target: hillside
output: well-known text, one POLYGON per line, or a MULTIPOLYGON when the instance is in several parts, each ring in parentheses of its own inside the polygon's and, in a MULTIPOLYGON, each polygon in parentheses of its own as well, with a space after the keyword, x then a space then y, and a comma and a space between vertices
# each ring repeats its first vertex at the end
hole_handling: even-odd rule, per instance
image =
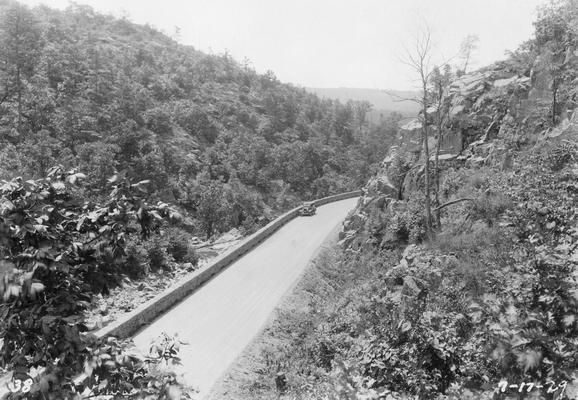
POLYGON ((333 100, 323 100, 300 89, 278 81, 272 73, 260 75, 242 66, 227 55, 208 55, 178 43, 153 29, 99 14, 86 6, 72 5, 64 12, 41 7, 30 9, 7 0, 0 1, 2 61, 0 95, 0 178, 8 179, 20 175, 26 179, 41 177, 54 165, 85 172, 91 196, 100 196, 108 178, 118 171, 126 171, 130 179, 150 181, 153 197, 176 205, 198 222, 194 232, 202 237, 243 225, 250 229, 264 216, 268 218, 303 199, 319 197, 360 186, 368 176, 375 153, 386 149, 377 142, 367 143, 362 132, 367 126, 367 107, 358 103, 343 104, 333 100), (221 199, 213 210, 203 210, 203 195, 221 199), (215 213, 232 216, 230 221, 215 217, 215 213))
POLYGON ((410 91, 403 91, 356 88, 306 88, 306 90, 323 98, 332 99, 336 99, 345 103, 348 101, 368 101, 373 107, 372 114, 374 121, 378 121, 381 115, 386 115, 395 112, 401 114, 406 117, 411 116, 415 116, 419 108, 415 102, 411 101, 399 101, 402 99, 414 99, 417 93, 410 91))
MULTIPOLYGON (((30 398, 78 398, 78 392, 138 397, 144 394, 163 399, 178 385, 173 375, 159 372, 156 364, 175 359, 175 342, 165 337, 158 346, 159 353, 145 359, 126 352, 128 344, 109 340, 105 345, 89 335, 85 313, 129 280, 145 282, 134 287, 157 287, 198 267, 199 255, 193 244, 229 232, 229 238, 250 234, 279 214, 306 200, 361 187, 387 149, 387 138, 397 125, 394 117, 369 130, 366 104, 322 99, 299 88, 279 82, 273 73, 259 74, 225 55, 208 55, 181 44, 154 29, 95 12, 92 8, 74 3, 63 12, 42 6, 29 8, 11 0, 0 0, 0 299, 0 371, 22 371, 35 379, 30 398)), ((127 301, 123 312, 139 303, 127 301)))
POLYGON ((578 232, 578 110, 576 102, 578 4, 569 0, 544 6, 535 23, 535 36, 502 61, 466 74, 449 70, 433 74, 428 89, 427 115, 421 114, 403 126, 378 172, 366 183, 364 200, 343 227, 335 252, 318 261, 295 302, 272 323, 264 335, 269 346, 245 357, 253 362, 248 379, 238 375, 236 399, 265 399, 277 394, 298 398, 389 399, 575 399, 578 395, 578 232), (430 158, 424 156, 424 122, 428 125, 430 158), (432 216, 429 222, 426 211, 426 193, 431 199, 432 216), (426 162, 430 168, 429 187, 425 175, 426 162))

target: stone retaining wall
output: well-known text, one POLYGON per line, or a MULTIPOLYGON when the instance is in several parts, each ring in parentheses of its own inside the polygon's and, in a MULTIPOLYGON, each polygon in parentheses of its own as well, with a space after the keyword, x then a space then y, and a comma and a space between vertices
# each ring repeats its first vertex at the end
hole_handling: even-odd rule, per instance
MULTIPOLYGON (((242 241, 240 245, 220 255, 210 264, 196 271, 185 280, 174 285, 152 299, 95 333, 99 337, 113 336, 123 338, 129 337, 135 333, 143 326, 151 322, 174 305, 182 300, 245 254, 257 246, 281 227, 299 215, 299 206, 284 214, 242 241)), ((328 203, 361 196, 363 191, 353 191, 316 200, 315 205, 320 206, 328 203)))

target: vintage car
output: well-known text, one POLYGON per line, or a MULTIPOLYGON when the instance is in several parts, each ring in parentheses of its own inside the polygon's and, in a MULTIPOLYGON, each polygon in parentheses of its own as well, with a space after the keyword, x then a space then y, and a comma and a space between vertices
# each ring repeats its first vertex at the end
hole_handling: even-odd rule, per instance
POLYGON ((304 202, 299 211, 300 215, 305 216, 310 216, 315 215, 316 211, 316 207, 314 203, 312 202, 304 202))

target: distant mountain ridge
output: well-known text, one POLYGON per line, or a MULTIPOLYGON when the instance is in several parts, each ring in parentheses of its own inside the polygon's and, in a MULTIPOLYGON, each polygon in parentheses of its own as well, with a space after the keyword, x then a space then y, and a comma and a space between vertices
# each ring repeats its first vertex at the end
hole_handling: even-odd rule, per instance
POLYGON ((358 101, 368 101, 374 106, 374 110, 378 113, 398 112, 406 116, 413 116, 418 112, 418 107, 417 103, 410 101, 399 101, 402 99, 414 98, 418 92, 360 88, 350 88, 340 87, 338 88, 306 88, 306 90, 319 96, 338 100, 344 102, 349 100, 358 101))

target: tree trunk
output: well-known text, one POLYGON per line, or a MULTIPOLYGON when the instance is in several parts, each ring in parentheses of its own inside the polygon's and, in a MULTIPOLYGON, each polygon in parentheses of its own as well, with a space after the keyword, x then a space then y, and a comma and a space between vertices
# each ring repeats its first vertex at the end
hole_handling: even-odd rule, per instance
POLYGON ((17 67, 17 100, 18 104, 17 109, 18 115, 17 130, 20 134, 20 130, 22 122, 22 93, 21 74, 21 70, 19 64, 17 67))
POLYGON ((552 88, 553 93, 552 102, 552 120, 551 120, 553 127, 556 123, 556 117, 557 99, 558 83, 556 78, 553 79, 552 88))
POLYGON ((431 233, 432 220, 431 213, 430 180, 429 159, 429 150, 428 137, 429 139, 427 116, 427 80, 424 79, 422 82, 423 86, 422 109, 423 113, 423 149, 425 157, 425 196, 426 218, 426 228, 428 235, 431 233))
POLYGON ((441 116, 438 125, 438 142, 436 147, 435 162, 435 199, 436 213, 435 217, 436 221, 436 226, 438 229, 441 228, 440 210, 436 208, 440 206, 440 199, 439 195, 440 189, 440 178, 439 157, 442 139, 443 138, 441 116))

